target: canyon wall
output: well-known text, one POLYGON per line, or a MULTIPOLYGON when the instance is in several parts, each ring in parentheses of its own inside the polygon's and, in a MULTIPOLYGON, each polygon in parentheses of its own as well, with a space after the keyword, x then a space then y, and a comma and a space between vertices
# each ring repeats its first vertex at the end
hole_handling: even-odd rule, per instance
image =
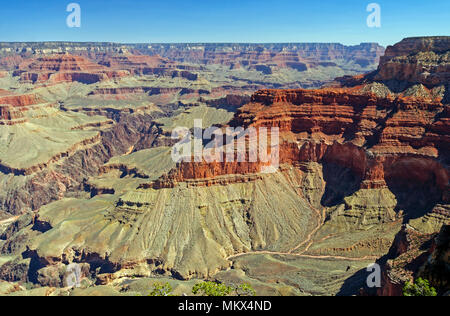
POLYGON ((305 43, 275 44, 170 44, 126 44, 104 43, 75 43, 53 42, 51 43, 0 43, 0 61, 0 66, 7 67, 17 66, 20 61, 14 59, 13 55, 19 55, 25 57, 32 55, 45 55, 59 53, 68 53, 89 58, 109 67, 117 63, 129 63, 130 59, 125 61, 119 55, 130 53, 137 54, 151 55, 153 57, 143 56, 133 57, 132 63, 151 65, 150 68, 155 68, 163 62, 167 66, 171 63, 164 59, 169 58, 172 62, 208 65, 218 64, 237 69, 244 67, 261 71, 272 71, 269 66, 275 66, 279 68, 289 68, 304 71, 310 68, 336 66, 336 63, 352 63, 364 69, 368 67, 375 67, 384 52, 384 47, 374 43, 363 43, 359 45, 350 46, 334 43, 323 43, 319 44, 305 43))

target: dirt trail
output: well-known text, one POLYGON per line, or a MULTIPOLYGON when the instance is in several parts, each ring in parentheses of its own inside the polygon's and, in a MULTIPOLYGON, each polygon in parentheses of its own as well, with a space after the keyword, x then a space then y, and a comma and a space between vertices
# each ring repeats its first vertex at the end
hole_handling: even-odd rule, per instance
MULTIPOLYGON (((297 254, 302 254, 309 250, 313 243, 312 239, 313 237, 322 226, 324 224, 325 220, 325 208, 321 208, 323 209, 321 211, 312 205, 310 201, 304 195, 302 191, 299 192, 299 193, 313 211, 315 211, 318 216, 317 219, 317 224, 315 228, 310 232, 305 240, 295 247, 288 252, 289 253, 291 254, 295 252, 299 249, 305 244, 307 244, 307 245, 303 251, 297 254)), ((321 178, 322 192, 326 191, 325 190, 326 184, 324 180, 322 179, 321 178)))
POLYGON ((305 240, 295 247, 288 252, 289 253, 291 254, 295 252, 305 244, 307 244, 307 245, 303 251, 297 254, 302 254, 309 250, 313 243, 312 239, 313 237, 322 226, 324 222, 325 214, 325 209, 322 210, 322 212, 315 208, 308 202, 308 203, 313 210, 318 214, 318 223, 316 227, 310 232, 305 240))
MULTIPOLYGON (((308 204, 311 209, 316 212, 318 216, 317 221, 317 225, 307 236, 307 238, 298 245, 292 249, 287 252, 261 251, 254 251, 243 253, 236 254, 231 256, 227 257, 227 260, 231 260, 240 257, 248 255, 266 254, 273 255, 282 255, 305 258, 318 259, 332 259, 341 260, 356 261, 375 260, 379 258, 376 256, 366 256, 357 258, 353 257, 338 256, 328 255, 305 255, 304 253, 308 251, 313 244, 314 244, 313 237, 322 226, 325 220, 325 207, 321 211, 312 205, 306 197, 300 192, 299 193, 308 204), (300 253, 294 253, 299 249, 300 249, 304 244, 308 244, 300 253)), ((323 191, 324 190, 326 183, 322 180, 323 191)), ((330 235, 323 238, 324 239, 331 237, 333 235, 330 235)))
POLYGON ((238 258, 243 256, 250 255, 266 254, 271 255, 282 255, 295 257, 315 259, 334 259, 338 260, 357 261, 375 260, 379 258, 376 256, 366 256, 357 258, 353 257, 336 256, 328 255, 311 255, 299 254, 284 252, 261 251, 254 251, 252 252, 242 253, 231 256, 226 259, 230 260, 238 258))

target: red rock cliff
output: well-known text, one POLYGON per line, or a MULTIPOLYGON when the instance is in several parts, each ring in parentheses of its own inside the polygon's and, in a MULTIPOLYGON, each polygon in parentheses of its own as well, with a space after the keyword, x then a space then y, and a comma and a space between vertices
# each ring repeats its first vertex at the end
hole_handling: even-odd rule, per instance
POLYGON ((48 82, 52 83, 69 82, 75 81, 89 84, 110 78, 121 77, 129 75, 128 71, 112 70, 95 63, 83 57, 66 54, 55 54, 55 55, 40 57, 23 61, 13 73, 14 76, 19 76, 21 81, 35 83, 43 83, 48 82))
MULTIPOLYGON (((406 184, 412 182, 427 183, 431 181, 442 192, 448 189, 449 170, 439 157, 447 157, 450 146, 450 124, 448 107, 437 101, 418 98, 380 98, 373 94, 356 94, 352 89, 323 89, 321 90, 262 90, 254 94, 251 102, 241 108, 229 124, 233 126, 254 127, 279 127, 281 136, 280 163, 292 164, 309 161, 330 162, 352 169, 361 180, 361 188, 376 188, 386 186, 386 181, 406 184)), ((209 164, 204 163, 183 163, 167 177, 161 180, 168 186, 171 179, 176 183, 188 179, 203 179, 229 174, 258 173, 267 163, 220 163, 209 164)))

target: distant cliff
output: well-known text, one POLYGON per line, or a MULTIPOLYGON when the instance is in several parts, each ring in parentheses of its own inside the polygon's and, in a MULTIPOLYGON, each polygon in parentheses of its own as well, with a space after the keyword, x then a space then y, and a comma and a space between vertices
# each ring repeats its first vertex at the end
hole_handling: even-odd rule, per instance
POLYGON ((32 55, 46 55, 65 52, 76 55, 82 55, 89 58, 98 59, 101 54, 122 54, 128 52, 137 54, 158 55, 178 62, 204 64, 222 64, 233 68, 248 67, 261 71, 271 72, 269 68, 263 69, 261 65, 292 68, 301 71, 306 70, 310 67, 325 66, 336 66, 336 64, 354 64, 364 69, 375 69, 378 64, 380 58, 384 53, 384 47, 374 43, 364 43, 353 46, 347 46, 337 43, 304 43, 250 44, 246 43, 238 44, 215 43, 203 44, 134 44, 100 43, 45 42, 39 43, 0 43, 0 57, 10 57, 4 63, 17 64, 17 56, 28 57, 32 55), (13 60, 10 56, 16 56, 13 60))

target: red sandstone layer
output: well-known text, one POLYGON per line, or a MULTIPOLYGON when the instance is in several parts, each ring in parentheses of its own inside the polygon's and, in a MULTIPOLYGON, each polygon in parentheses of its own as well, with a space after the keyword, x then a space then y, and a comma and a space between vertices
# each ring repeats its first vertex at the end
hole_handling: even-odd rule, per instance
POLYGON ((36 105, 45 102, 35 94, 19 95, 13 95, 8 91, 0 89, 0 125, 14 125, 24 123, 28 121, 24 116, 24 111, 28 111, 28 106, 36 105))
MULTIPOLYGON (((281 140, 280 151, 280 163, 294 164, 311 161, 323 163, 332 163, 351 169, 361 181, 361 188, 378 188, 386 186, 386 182, 407 183, 429 183, 443 192, 448 190, 449 169, 438 157, 447 155, 450 148, 450 120, 448 107, 437 101, 413 98, 378 98, 373 94, 360 95, 344 89, 324 89, 322 90, 263 90, 254 94, 251 102, 241 108, 230 123, 233 126, 279 128, 281 140)), ((221 163, 180 163, 167 175, 155 182, 154 188, 172 187, 179 182, 196 179, 210 179, 224 175, 258 173, 269 164, 260 162, 248 163, 225 162, 221 163)), ((216 183, 210 180, 211 185, 216 183)))
POLYGON ((27 94, 25 95, 12 95, 0 96, 0 105, 7 105, 15 107, 22 107, 42 103, 42 100, 37 96, 33 94, 27 94))
POLYGON ((112 56, 106 55, 101 58, 100 64, 108 67, 114 69, 125 69, 131 72, 137 73, 142 72, 143 69, 148 68, 176 68, 176 63, 164 58, 159 56, 137 55, 125 54, 123 55, 118 55, 112 56))
POLYGON ((128 76, 129 72, 125 70, 112 70, 106 67, 94 63, 83 57, 66 54, 57 54, 54 55, 25 60, 19 65, 19 69, 13 72, 13 76, 19 76, 22 82, 39 83, 49 82, 50 83, 73 82, 75 81, 83 83, 90 84, 112 78, 118 78, 128 76))

